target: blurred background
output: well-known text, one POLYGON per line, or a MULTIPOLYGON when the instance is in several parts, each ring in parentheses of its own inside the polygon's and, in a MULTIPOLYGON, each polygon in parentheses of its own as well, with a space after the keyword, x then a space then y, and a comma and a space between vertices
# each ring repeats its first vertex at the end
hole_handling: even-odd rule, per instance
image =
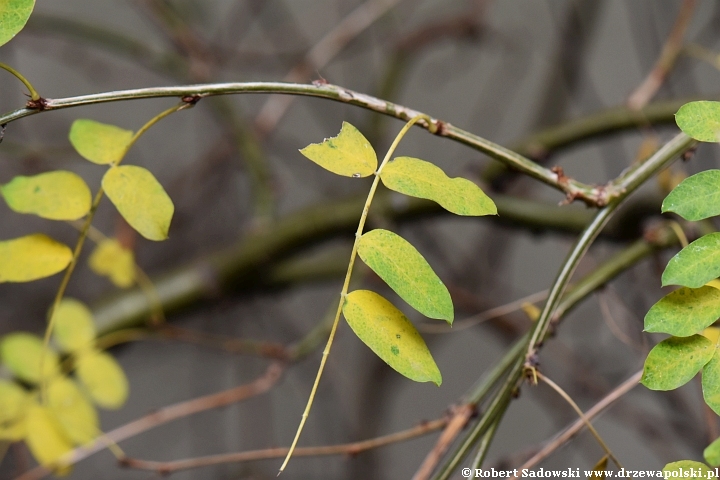
MULTIPOLYGON (((325 81, 416 109, 563 170, 566 175, 591 184, 604 184, 677 133, 671 115, 684 100, 717 98, 720 79, 720 5, 717 1, 477 0, 223 0, 39 1, 26 29, 0 51, 0 60, 21 71, 44 97, 55 98, 131 88, 233 81, 325 81), (635 120, 596 133, 554 142, 533 134, 617 107, 635 120), (633 117, 625 106, 631 101, 657 112, 633 117), (653 70, 658 86, 638 89, 653 70)), ((203 99, 193 108, 168 117, 143 136, 127 157, 127 163, 148 167, 163 184, 177 207, 167 242, 155 243, 136 237, 108 202, 104 200, 93 225, 134 248, 138 264, 166 293, 188 281, 195 287, 167 307, 167 323, 110 350, 128 374, 131 398, 121 410, 102 413, 102 427, 107 432, 164 407, 252 382, 300 342, 304 349, 266 393, 157 426, 119 443, 128 457, 164 461, 290 445, 311 387, 326 337, 327 312, 334 311, 361 203, 370 181, 336 177, 303 158, 297 150, 338 133, 343 120, 360 128, 381 155, 404 123, 348 104, 315 98, 246 94, 203 99)), ((357 284, 392 298, 419 327, 443 374, 443 386, 412 383, 386 366, 342 324, 299 446, 335 445, 369 439, 443 417, 531 324, 518 299, 542 307, 542 298, 591 210, 577 203, 558 207, 563 194, 537 182, 498 170, 495 162, 464 146, 413 128, 397 152, 435 162, 451 176, 471 177, 510 212, 497 218, 459 218, 433 211, 410 212, 402 198, 384 194, 369 218, 371 227, 391 228, 413 243, 448 285, 456 306, 456 325, 453 330, 421 318, 362 266, 356 269, 357 284), (487 310, 506 305, 494 318, 487 310)), ((566 317, 540 353, 542 372, 565 389, 585 411, 640 368, 657 338, 641 332, 644 313, 662 294, 659 276, 673 248, 648 256, 588 297, 566 317)), ((676 392, 658 393, 636 386, 596 422, 597 428, 627 469, 660 469, 665 463, 685 458, 700 459, 703 448, 718 435, 715 415, 706 413, 695 380, 676 392)), ((96 189, 104 170, 79 158, 66 138, 73 119, 88 118, 135 130, 176 100, 154 98, 46 112, 8 124, 0 151, 0 181, 60 168, 78 172, 96 189)), ((516 468, 577 415, 548 385, 525 385, 502 421, 485 466, 516 468)), ((355 455, 295 457, 282 477, 292 479, 410 479, 439 437, 437 432, 355 455)), ((647 184, 590 250, 574 277, 580 279, 659 221, 659 204, 672 179, 717 165, 717 146, 706 144, 688 161, 647 184)), ((87 247, 67 292, 91 305, 103 333, 146 324, 147 298, 135 289, 120 291, 87 269, 87 247)), ((56 276, 29 284, 0 284, 0 335, 19 330, 40 333, 60 278, 56 276)), ((176 479, 274 479, 281 459, 219 465, 174 473, 176 479)), ((16 214, 0 204, 2 239, 42 231, 73 245, 78 234, 72 226, 16 214)), ((121 469, 112 454, 104 450, 77 464, 70 479, 155 479, 159 472, 121 469)), ((603 452, 587 432, 540 464, 545 468, 592 468, 603 452)), ((13 478, 35 465, 24 445, 12 445, 0 464, 0 478, 13 478)), ((25 105, 23 86, 8 74, 0 75, 0 108, 4 113, 25 105)))

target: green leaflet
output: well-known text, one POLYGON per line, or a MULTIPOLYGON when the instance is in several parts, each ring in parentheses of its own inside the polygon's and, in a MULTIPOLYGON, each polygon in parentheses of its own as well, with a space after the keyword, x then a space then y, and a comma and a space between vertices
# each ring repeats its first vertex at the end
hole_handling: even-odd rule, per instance
POLYGON ((705 448, 703 454, 705 461, 711 466, 715 467, 720 465, 720 438, 718 438, 705 448))
POLYGON ((96 333, 92 314, 89 308, 83 303, 77 300, 70 298, 64 298, 59 304, 54 314, 55 316, 53 334, 55 342, 63 352, 74 352, 92 346, 94 342, 96 333))
POLYGON ((428 318, 442 319, 452 324, 454 315, 452 301, 448 290, 424 258, 411 244, 395 233, 380 229, 376 229, 363 234, 358 243, 358 254, 365 263, 387 283, 406 302, 428 318))
MULTIPOLYGON (((41 377, 40 372, 40 366, 43 347, 42 339, 34 335, 23 332, 17 332, 6 335, 0 342, 0 361, 15 377, 29 383, 38 383, 41 377)), ((44 376, 51 377, 60 372, 58 355, 53 351, 48 349, 45 353, 43 365, 44 376)))
POLYGON ((174 205, 162 186, 152 174, 147 169, 137 166, 128 165, 110 168, 102 179, 102 186, 109 198, 126 221, 145 238, 157 241, 166 239, 174 210, 174 205))
POLYGON ((720 317, 720 290, 707 286, 696 289, 683 287, 667 295, 650 308, 644 319, 644 331, 649 332, 661 332, 680 337, 686 337, 697 333, 711 324, 720 317))
POLYGON ((76 374, 95 403, 103 408, 112 409, 120 408, 125 402, 129 393, 128 379, 122 369, 115 359, 107 353, 94 350, 79 351, 76 361, 76 374))
POLYGON ((122 159, 133 137, 133 132, 116 126, 102 123, 87 119, 78 119, 73 122, 69 135, 69 140, 78 153, 87 160, 97 164, 109 164, 118 162, 122 159))
POLYGON ((23 29, 31 14, 34 8, 35 0, 0 0, 0 45, 3 45, 12 39, 18 33, 23 29))
POLYGON ((383 183, 387 188, 410 196, 427 199, 434 201, 450 212, 460 215, 475 216, 497 214, 497 209, 493 201, 474 183, 464 178, 449 178, 440 168, 429 162, 411 157, 397 157, 383 167, 380 176, 383 183))
POLYGON ((342 311, 348 323, 357 336, 386 363, 401 374, 414 381, 423 382, 431 381, 439 386, 442 381, 441 374, 424 341, 416 329, 404 315, 386 299, 376 293, 365 290, 356 290, 347 295, 342 311))
POLYGON ((89 212, 91 205, 91 191, 83 179, 75 173, 67 171, 53 171, 33 176, 17 176, 8 183, 0 187, 0 192, 7 202, 9 207, 16 212, 34 214, 44 218, 55 220, 75 220, 83 217, 89 212))
POLYGON ((702 385, 703 397, 707 405, 716 413, 720 416, 720 354, 716 348, 714 348, 714 354, 709 362, 704 366, 702 374, 702 385))
POLYGON ((378 162, 376 154, 373 148, 366 138, 354 126, 344 121, 340 133, 335 137, 329 138, 318 144, 312 144, 300 150, 303 155, 317 164, 333 173, 344 176, 357 178, 370 176, 376 171, 378 162))
POLYGON ((720 214, 720 170, 715 169, 701 172, 687 178, 674 188, 662 203, 662 212, 673 212, 690 221, 696 221, 715 216, 720 214))
POLYGON ((688 477, 690 472, 694 472, 698 474, 696 477, 706 479, 714 478, 714 472, 706 465, 696 461, 686 460, 670 463, 663 468, 663 472, 668 472, 665 476, 665 478, 679 478, 688 477), (675 471, 675 475, 671 474, 675 471))
POLYGON ((662 276, 662 285, 681 285, 693 288, 701 287, 710 281, 720 276, 720 233, 710 233, 696 240, 684 248, 669 261, 662 276))
POLYGON ((675 115, 675 119, 678 126, 685 134, 697 140, 705 142, 718 142, 720 129, 720 102, 712 101, 697 101, 684 104, 675 115))
POLYGON ((69 247, 52 239, 44 234, 34 234, 14 239, 0 242, 0 282, 26 282, 50 276, 64 270, 72 259, 72 252, 69 247))
POLYGON ((709 362, 715 351, 714 345, 706 337, 699 335, 695 335, 688 337, 671 337, 661 342, 651 350, 645 362, 641 383, 651 390, 672 390, 683 385, 693 378, 702 367, 709 362))

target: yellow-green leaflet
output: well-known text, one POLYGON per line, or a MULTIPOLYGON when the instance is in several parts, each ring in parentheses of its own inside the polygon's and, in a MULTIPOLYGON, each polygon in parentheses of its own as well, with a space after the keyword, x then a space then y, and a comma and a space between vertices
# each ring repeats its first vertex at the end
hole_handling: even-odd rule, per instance
POLYGON ((126 400, 129 392, 128 381, 122 369, 112 356, 104 352, 91 350, 80 352, 76 361, 76 374, 95 403, 103 408, 114 409, 120 408, 126 400))
POLYGON ((0 46, 11 40, 14 36, 22 30, 30 16, 33 10, 35 2, 34 0, 0 0, 0 46))
POLYGON ((714 348, 714 354, 708 363, 703 367, 702 376, 702 385, 703 397, 706 403, 716 414, 720 415, 720 351, 716 348, 714 348))
POLYGON ((33 176, 17 176, 8 183, 0 187, 0 192, 11 209, 20 213, 34 214, 44 218, 55 220, 75 220, 83 217, 89 212, 91 205, 91 191, 83 179, 75 173, 67 171, 53 171, 33 176))
MULTIPOLYGON (((21 332, 7 334, 0 342, 0 359, 5 367, 16 377, 28 383, 38 383, 40 379, 40 366, 43 349, 42 339, 29 333, 21 332)), ((51 350, 46 350, 44 358, 43 367, 44 377, 51 377, 59 373, 59 362, 57 354, 51 350)))
POLYGON ((99 275, 106 276, 117 286, 121 288, 126 288, 132 286, 135 281, 136 271, 136 266, 133 252, 123 247, 117 239, 108 239, 99 243, 96 248, 90 256, 88 261, 91 269, 99 275))
POLYGON ((126 221, 145 238, 157 241, 166 239, 174 211, 174 205, 162 186, 152 174, 147 169, 136 166, 129 165, 110 168, 102 178, 102 186, 109 198, 126 221))
POLYGON ((409 157, 397 157, 383 167, 380 176, 383 183, 387 188, 410 196, 427 199, 434 201, 450 212, 460 215, 470 216, 493 215, 497 214, 497 209, 493 201, 474 183, 464 178, 450 178, 438 167, 426 161, 409 157))
POLYGON ((398 235, 390 231, 381 229, 376 229, 363 234, 358 243, 358 254, 365 263, 376 273, 402 298, 410 305, 424 315, 431 318, 442 319, 452 324, 454 314, 452 301, 448 290, 421 254, 408 242, 398 235))
POLYGON ((116 126, 102 123, 87 119, 78 119, 73 122, 69 135, 69 140, 78 153, 87 160, 97 164, 106 164, 115 163, 122 159, 133 136, 133 132, 116 126))
POLYGON ((24 415, 29 399, 28 393, 15 382, 0 379, 0 440, 18 441, 22 439, 25 435, 24 415))
POLYGON ((50 276, 64 270, 72 259, 72 252, 69 247, 43 234, 33 234, 27 236, 5 241, 0 241, 0 282, 26 282, 50 276))
POLYGON ((91 346, 95 339, 96 331, 91 311, 85 304, 77 300, 70 298, 64 298, 59 304, 54 314, 55 316, 53 334, 55 342, 62 351, 67 352, 73 352, 91 346))
POLYGON ((657 344, 650 352, 645 361, 641 383, 651 390, 659 390, 663 391, 672 390, 683 385, 692 379, 711 359, 715 351, 715 347, 706 337, 699 335, 693 335, 688 337, 671 337, 657 344))
POLYGON ((720 439, 715 439, 709 446, 705 448, 703 452, 703 456, 708 464, 712 466, 720 466, 720 439))
POLYGON ((373 148, 366 138, 353 126, 344 121, 340 133, 335 137, 329 138, 318 144, 312 144, 300 150, 303 155, 327 170, 339 175, 358 178, 370 176, 376 171, 378 163, 376 154, 373 148))
MULTIPOLYGON (((42 466, 51 467, 64 455, 73 449, 72 441, 66 436, 61 424, 49 408, 33 403, 29 406, 26 421, 27 434, 25 440, 33 455, 42 466)), ((70 472, 71 467, 64 467, 54 472, 60 475, 64 475, 70 472)))
POLYGON ((52 381, 48 387, 47 394, 47 406, 59 421, 67 437, 75 443, 81 445, 93 440, 99 431, 99 422, 97 412, 73 381, 65 377, 61 376, 52 381))
POLYGON ((431 381, 439 386, 442 381, 441 374, 424 341, 417 330, 403 314, 387 300, 374 292, 363 290, 356 290, 347 295, 342 311, 348 323, 357 336, 386 363, 401 374, 414 381, 423 382, 431 381))

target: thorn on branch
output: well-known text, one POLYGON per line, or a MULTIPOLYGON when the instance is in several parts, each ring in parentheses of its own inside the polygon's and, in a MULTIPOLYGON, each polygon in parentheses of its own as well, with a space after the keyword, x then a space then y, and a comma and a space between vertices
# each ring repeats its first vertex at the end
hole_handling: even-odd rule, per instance
POLYGON ((181 101, 191 106, 193 106, 198 102, 199 102, 202 97, 201 95, 187 95, 182 97, 181 101))
POLYGON ((686 162, 692 159, 697 149, 697 145, 694 145, 684 152, 682 153, 681 158, 683 162, 686 162))
POLYGON ((319 87, 324 86, 329 84, 329 82, 324 78, 320 75, 318 73, 318 75, 320 78, 312 81, 312 85, 319 87))

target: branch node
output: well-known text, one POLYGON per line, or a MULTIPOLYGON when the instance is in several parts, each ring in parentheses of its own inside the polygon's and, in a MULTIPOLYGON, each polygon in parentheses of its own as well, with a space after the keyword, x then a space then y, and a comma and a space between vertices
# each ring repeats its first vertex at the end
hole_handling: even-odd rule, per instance
POLYGON ((194 94, 196 95, 188 95, 181 97, 181 101, 191 106, 195 105, 198 102, 202 99, 202 96, 198 94, 194 94))
POLYGON ((27 109, 42 111, 48 107, 48 100, 42 97, 41 97, 36 100, 31 99, 27 101, 26 106, 27 109))

